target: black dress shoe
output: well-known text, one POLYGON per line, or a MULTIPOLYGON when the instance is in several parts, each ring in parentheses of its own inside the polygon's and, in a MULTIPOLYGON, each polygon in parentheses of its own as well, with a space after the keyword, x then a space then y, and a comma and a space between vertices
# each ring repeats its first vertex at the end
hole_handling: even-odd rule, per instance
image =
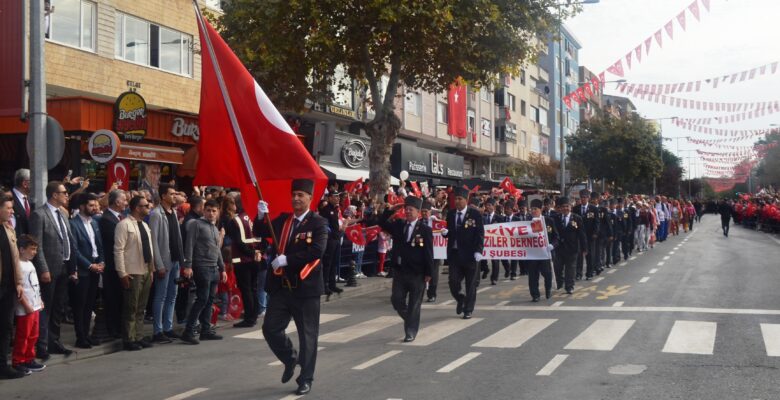
POLYGON ((196 339, 192 333, 185 333, 181 335, 180 340, 185 343, 193 345, 197 345, 200 343, 198 339, 196 339))
POLYGON ((311 390, 311 384, 307 382, 304 382, 299 385, 297 390, 296 390, 295 394, 299 396, 308 394, 311 390))
POLYGON ((551 294, 550 291, 546 291, 545 294, 546 299, 550 299, 551 298, 551 294))
POLYGON ((46 351, 36 351, 36 358, 37 358, 43 361, 46 361, 50 359, 50 356, 48 352, 46 351))
POLYGON ((456 310, 456 314, 459 315, 463 312, 463 302, 465 302, 461 299, 458 299, 457 301, 456 310))
POLYGON ((488 271, 483 271, 482 273, 482 277, 480 278, 485 279, 486 279, 489 273, 488 271))
POLYGON ((282 383, 286 383, 290 381, 290 380, 294 374, 295 368, 297 361, 298 360, 294 359, 288 364, 285 364, 285 367, 281 380, 282 383))
POLYGON ((151 341, 154 343, 165 344, 173 343, 172 342, 172 340, 163 333, 161 331, 160 333, 154 334, 151 341))
POLYGON ((337 294, 338 295, 342 293, 343 291, 343 289, 336 287, 332 287, 331 290, 332 292, 337 294))
POLYGON ((539 302, 540 298, 538 297, 533 297, 532 300, 532 302, 539 302))
POLYGON ((432 303, 434 303, 436 301, 436 297, 435 296, 433 297, 428 297, 427 302, 432 303))
POLYGON ((573 290, 571 289, 566 289, 566 293, 568 294, 572 294, 573 290))
POLYGON ((223 338, 222 336, 212 332, 206 332, 208 333, 201 334, 199 338, 201 341, 216 340, 222 340, 223 338))
POLYGON ((491 285, 497 285, 497 281, 496 280, 492 280, 491 278, 491 285))
POLYGON ((153 344, 151 338, 147 337, 143 337, 142 339, 136 342, 144 348, 149 348, 153 347, 153 344))
POLYGON ((124 350, 129 351, 138 351, 143 349, 143 347, 139 344, 135 342, 125 342, 123 346, 124 350))
POLYGON ((75 347, 77 348, 84 349, 90 349, 93 347, 92 346, 88 341, 84 340, 79 340, 75 343, 75 347))
POLYGON ((466 312, 465 314, 464 312, 463 319, 470 319, 472 318, 472 314, 468 312, 466 312))
POLYGON ((510 274, 510 272, 509 271, 505 271, 505 276, 504 274, 505 279, 508 278, 509 278, 510 274))
POLYGON ((233 324, 233 327, 236 328, 245 328, 254 327, 256 324, 256 322, 246 321, 248 320, 243 320, 243 321, 233 324))
POLYGON ((6 365, 4 366, 0 366, 0 379, 18 379, 30 374, 29 371, 26 371, 19 369, 11 367, 11 366, 6 365))
POLYGON ((415 336, 413 335, 407 334, 404 339, 403 341, 406 342, 411 342, 415 340, 415 336))

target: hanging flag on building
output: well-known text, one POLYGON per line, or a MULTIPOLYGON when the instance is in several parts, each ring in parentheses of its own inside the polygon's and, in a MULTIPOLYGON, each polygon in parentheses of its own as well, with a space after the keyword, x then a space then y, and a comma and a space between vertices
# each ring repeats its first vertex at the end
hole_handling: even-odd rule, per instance
POLYGON ((448 134, 460 138, 467 138, 467 110, 466 85, 459 81, 451 85, 448 94, 448 134))

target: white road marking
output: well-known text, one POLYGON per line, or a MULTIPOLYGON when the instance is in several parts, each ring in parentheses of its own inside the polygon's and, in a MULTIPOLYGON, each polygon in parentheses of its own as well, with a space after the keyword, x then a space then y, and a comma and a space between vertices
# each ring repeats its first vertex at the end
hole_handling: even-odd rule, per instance
POLYGON ((450 305, 456 302, 454 301, 456 300, 452 299, 441 303, 440 305, 445 306, 450 305))
POLYGON ((780 324, 771 324, 763 323, 760 324, 763 338, 765 345, 767 356, 780 357, 780 324))
POLYGON ((667 254, 671 255, 675 254, 675 251, 671 251, 667 254))
POLYGON ((320 336, 318 341, 325 343, 329 342, 334 343, 346 343, 356 339, 379 331, 402 322, 401 318, 394 316, 382 316, 355 325, 349 326, 333 332, 320 336))
POLYGON ((569 357, 565 354, 558 354, 551 359, 536 375, 539 376, 549 376, 569 357))
POLYGON ((295 400, 303 397, 303 395, 299 395, 291 394, 289 395, 284 397, 279 400, 295 400))
POLYGON ((659 269, 655 268, 648 271, 651 274, 653 274, 657 272, 658 270, 659 269))
MULTIPOLYGON (((241 334, 234 336, 234 338, 249 339, 264 340, 262 329, 257 330, 241 334)), ((322 324, 340 319, 349 316, 348 314, 320 314, 320 324, 322 324)), ((285 332, 288 334, 295 333, 297 330, 295 325, 292 320, 285 332)))
POLYGON ((556 301, 558 302, 554 302, 550 307, 557 307, 561 306, 564 302, 565 301, 556 301))
POLYGON ((645 283, 651 278, 649 277, 644 277, 640 279, 639 283, 645 283))
POLYGON ((491 289, 492 287, 493 286, 488 286, 477 290, 476 293, 481 293, 491 289))
POLYGON ((662 262, 657 263, 657 266, 662 266, 666 263, 662 261, 662 262))
POLYGON ((608 271, 605 273, 612 274, 614 273, 618 270, 616 269, 612 269, 608 271))
POLYGON ((767 235, 767 237, 768 237, 775 242, 780 245, 780 240, 779 240, 776 238, 770 235, 767 235))
POLYGON ((624 303, 623 301, 619 301, 615 302, 612 306, 613 307, 622 307, 624 303))
POLYGON ((448 373, 463 365, 477 357, 482 354, 479 352, 471 352, 466 354, 458 359, 437 370, 438 373, 448 373))
POLYGON ((393 350, 367 361, 352 368, 354 370, 364 370, 383 361, 403 352, 400 350, 393 350))
POLYGON ((597 283, 604 280, 606 278, 602 277, 600 277, 593 279, 592 283, 597 283))
POLYGON ((548 327, 558 319, 522 319, 475 343, 471 347, 509 348, 517 348, 548 327))
MULTIPOLYGON (((632 260, 634 260, 638 257, 637 256, 633 256, 629 258, 630 262, 632 260)), ((643 253, 638 253, 641 254, 643 253)))
POLYGON ((462 319, 449 318, 429 326, 425 327, 419 331, 414 341, 406 343, 402 342, 392 342, 389 344, 401 344, 409 346, 426 346, 434 343, 471 326, 483 320, 482 318, 474 318, 466 320, 462 319))
POLYGON ((634 324, 635 320, 615 320, 599 319, 594 322, 585 330, 568 344, 563 348, 569 350, 586 350, 609 351, 613 350, 620 340, 634 324))
MULTIPOLYGON (((540 306, 542 305, 531 306, 509 305, 497 307, 498 306, 478 306, 474 309, 481 311, 504 311, 508 312, 525 311, 553 311, 570 312, 574 311, 593 312, 653 312, 696 313, 726 315, 761 315, 780 316, 780 310, 764 309, 740 309, 718 308, 690 307, 671 307, 653 306, 623 307, 617 308, 609 306, 540 306)), ((440 309, 445 307, 433 305, 423 305, 423 309, 440 309)))
POLYGON ((626 266, 627 264, 627 262, 623 261, 625 262, 620 263, 619 266, 626 266))
POLYGON ((186 392, 169 397, 164 400, 182 400, 191 397, 209 390, 208 388, 196 388, 186 392))
POLYGON ((669 353, 692 354, 712 355, 715 342, 717 325, 715 322, 692 321, 687 321, 677 320, 673 326, 662 352, 669 353))
POLYGON ((497 303, 496 306, 502 306, 506 305, 511 301, 504 301, 497 303))
POLYGON ((670 256, 665 256, 664 255, 663 260, 667 260, 670 259, 670 256))

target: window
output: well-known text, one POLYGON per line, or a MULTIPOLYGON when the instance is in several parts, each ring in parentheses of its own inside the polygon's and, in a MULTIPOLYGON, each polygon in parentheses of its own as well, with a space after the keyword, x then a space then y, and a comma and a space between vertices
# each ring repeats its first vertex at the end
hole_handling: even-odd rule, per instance
POLYGON ((525 85, 526 83, 526 71, 523 69, 521 69, 520 74, 520 79, 521 85, 525 85))
POLYGON ((548 112, 547 110, 543 108, 539 108, 538 110, 537 108, 538 116, 538 121, 541 125, 546 126, 548 125, 548 112))
POLYGON ((512 94, 507 93, 507 102, 506 106, 512 111, 514 112, 516 110, 515 101, 516 103, 515 96, 512 94))
POLYGON ((447 110, 448 106, 447 103, 439 102, 437 104, 437 122, 446 124, 447 122, 448 124, 448 117, 447 110))
POLYGON ((541 142, 539 139, 541 138, 533 138, 531 142, 531 151, 535 152, 536 153, 541 153, 540 146, 541 142))
POLYGON ((485 136, 490 137, 492 132, 490 120, 488 119, 482 118, 481 121, 481 131, 483 136, 485 136))
POLYGON ((86 50, 95 51, 96 11, 96 6, 94 2, 83 0, 52 0, 51 4, 56 10, 50 14, 45 37, 53 41, 86 50))
POLYGON ((562 87, 560 83, 556 83, 556 87, 559 98, 562 98, 563 96, 562 87))
POLYGON ((533 106, 531 106, 531 113, 530 118, 535 122, 539 122, 539 110, 537 107, 533 106))
POLYGON ((539 136, 539 141, 540 153, 544 154, 548 153, 548 146, 549 138, 539 136))
POLYGON ((468 116, 467 120, 468 124, 468 131, 469 133, 477 131, 476 130, 476 114, 474 110, 469 109, 467 112, 468 116))
POLYGON ((480 99, 484 101, 490 101, 490 95, 489 91, 486 87, 482 87, 480 91, 480 99))
POLYGON ((115 58, 147 66, 182 75, 192 76, 192 36, 148 22, 144 20, 117 12, 116 21, 115 58))
POLYGON ((526 102, 525 100, 521 100, 520 108, 521 114, 522 116, 526 116, 526 102))
POLYGON ((421 96, 419 93, 411 92, 407 92, 405 98, 405 102, 404 106, 407 113, 412 115, 419 116, 421 115, 421 96))

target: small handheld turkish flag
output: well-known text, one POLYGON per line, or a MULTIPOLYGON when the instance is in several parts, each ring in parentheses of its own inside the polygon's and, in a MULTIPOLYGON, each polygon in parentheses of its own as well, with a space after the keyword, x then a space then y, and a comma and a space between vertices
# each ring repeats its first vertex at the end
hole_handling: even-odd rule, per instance
POLYGON ((350 226, 345 229, 345 233, 350 241, 354 244, 362 246, 366 245, 366 239, 363 233, 363 225, 359 224, 355 224, 350 226))
POLYGON ((369 243, 377 239, 378 236, 382 229, 378 226, 372 226, 364 229, 366 243, 369 243))

